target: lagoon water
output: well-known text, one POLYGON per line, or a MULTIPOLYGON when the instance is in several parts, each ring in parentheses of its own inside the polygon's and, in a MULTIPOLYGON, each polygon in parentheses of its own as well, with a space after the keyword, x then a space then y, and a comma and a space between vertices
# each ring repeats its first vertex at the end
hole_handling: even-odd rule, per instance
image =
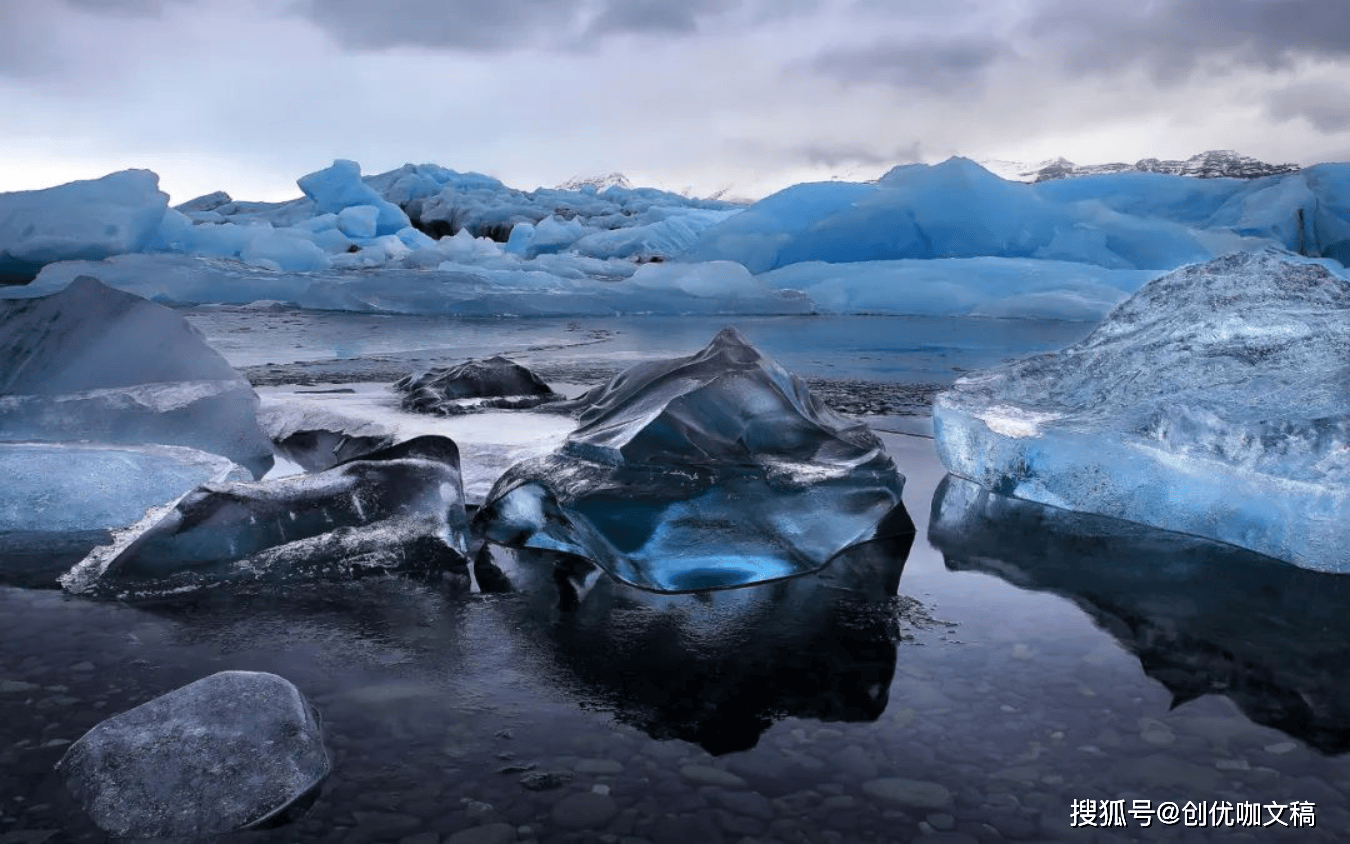
POLYGON ((904 500, 918 530, 912 542, 864 548, 815 577, 701 595, 656 597, 601 580, 574 609, 561 610, 551 576, 529 594, 457 596, 433 583, 377 578, 344 585, 197 597, 141 607, 68 598, 55 591, 0 587, 0 842, 104 841, 51 771, 67 744, 104 718, 220 669, 271 670, 293 681, 320 710, 335 769, 311 811, 291 826, 221 840, 281 842, 741 842, 910 842, 1339 841, 1350 825, 1349 583, 1214 544, 990 497, 945 476, 924 433, 923 408, 932 391, 964 371, 1068 344, 1089 331, 1087 324, 927 318, 644 318, 565 320, 447 320, 241 308, 201 309, 187 315, 233 363, 262 385, 389 381, 416 368, 502 352, 567 385, 592 384, 634 361, 695 352, 727 322, 833 402, 871 421, 907 479, 904 500))

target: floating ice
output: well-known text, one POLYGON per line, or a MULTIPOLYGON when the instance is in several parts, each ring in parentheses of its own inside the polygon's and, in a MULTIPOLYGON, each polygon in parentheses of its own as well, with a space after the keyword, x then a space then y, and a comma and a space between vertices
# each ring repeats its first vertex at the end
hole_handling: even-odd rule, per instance
MULTIPOLYGON (((361 180, 359 164, 353 161, 338 159, 329 167, 302 177, 296 182, 306 196, 313 201, 315 209, 320 213, 335 213, 341 215, 346 209, 358 206, 374 207, 375 212, 375 227, 370 236, 393 233, 410 225, 409 217, 396 205, 384 199, 372 188, 361 180)), ((363 217, 370 212, 355 212, 363 217)), ((348 221, 355 219, 349 213, 348 221)))
POLYGON ((248 472, 226 458, 188 448, 154 445, 120 446, 79 443, 16 443, 0 443, 0 545, 0 581, 17 585, 57 588, 57 578, 96 546, 111 541, 113 531, 134 525, 153 507, 173 502, 200 484, 245 480, 248 472))
POLYGON ((621 580, 646 588, 674 592, 728 587, 787 577, 819 569, 844 548, 885 533, 912 529, 907 516, 886 518, 898 509, 903 480, 877 438, 863 425, 843 420, 814 398, 801 380, 765 358, 735 330, 728 327, 697 355, 636 365, 577 400, 581 423, 557 454, 516 465, 497 482, 478 516, 487 538, 505 544, 567 552, 592 559, 621 580))
POLYGON ((188 494, 166 512, 154 512, 115 543, 95 550, 61 580, 70 592, 122 598, 152 597, 225 583, 277 583, 321 579, 347 579, 380 572, 444 573, 461 574, 467 589, 467 522, 456 445, 444 437, 426 436, 370 453, 320 473, 249 483, 207 484, 188 494))
POLYGON ((277 675, 257 672, 229 671, 216 673, 103 721, 70 746, 56 767, 64 783, 98 826, 116 838, 197 837, 280 826, 299 816, 312 803, 331 768, 316 711, 296 687, 277 675))
POLYGON ((935 400, 934 429, 939 455, 949 471, 1000 493, 1053 506, 1116 517, 1233 544, 1310 569, 1350 572, 1350 409, 1346 364, 1350 349, 1350 283, 1319 264, 1284 253, 1235 254, 1163 276, 1117 307, 1089 337, 1065 349, 964 378, 935 400))
POLYGON ((1350 596, 1350 578, 1297 568, 1231 545, 1001 496, 950 475, 936 489, 928 540, 944 554, 949 569, 983 571, 1027 589, 1045 590, 1068 598, 1139 659, 1145 672, 1171 690, 1174 706, 1205 695, 1220 694, 1232 699, 1252 721, 1281 730, 1330 755, 1350 751, 1350 683, 1343 672, 1326 670, 1350 659, 1350 620, 1344 609, 1350 596))
POLYGON ((401 406, 406 410, 444 415, 459 415, 478 409, 517 409, 533 407, 562 399, 544 381, 528 369, 502 356, 495 356, 482 360, 473 360, 451 367, 441 368, 428 372, 413 373, 396 382, 392 387, 403 394, 401 406))
POLYGON ((257 397, 250 386, 181 316, 162 306, 110 288, 91 277, 79 277, 58 294, 0 305, 0 440, 90 440, 114 443, 158 443, 187 446, 226 456, 261 476, 272 464, 272 448, 256 421, 257 397))
POLYGON ((44 264, 71 259, 96 259, 145 249, 166 212, 168 196, 158 189, 158 176, 147 170, 126 170, 93 180, 78 181, 42 190, 0 193, 0 283, 26 282, 34 277, 44 264))

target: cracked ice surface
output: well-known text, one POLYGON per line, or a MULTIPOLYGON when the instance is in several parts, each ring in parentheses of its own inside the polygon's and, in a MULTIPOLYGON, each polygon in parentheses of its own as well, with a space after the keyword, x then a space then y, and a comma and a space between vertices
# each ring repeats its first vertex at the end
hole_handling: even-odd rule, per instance
POLYGON ((1345 548, 1350 531, 1350 307, 1350 284, 1319 264, 1285 253, 1235 254, 1164 275, 1115 309, 1091 336, 1059 352, 1034 357, 961 380, 935 401, 934 425, 939 455, 949 471, 1000 493, 1064 508, 1115 517, 1222 541, 1315 570, 1350 571, 1345 548))

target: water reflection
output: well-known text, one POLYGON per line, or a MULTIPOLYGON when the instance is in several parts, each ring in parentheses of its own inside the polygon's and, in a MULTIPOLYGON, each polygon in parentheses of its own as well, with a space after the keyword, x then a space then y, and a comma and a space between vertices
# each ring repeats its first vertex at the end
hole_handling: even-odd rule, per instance
POLYGON ((899 621, 895 593, 913 538, 913 532, 849 547, 819 572, 755 586, 684 594, 662 594, 636 589, 609 576, 589 562, 557 552, 489 546, 477 562, 476 573, 483 585, 522 592, 528 618, 521 631, 548 653, 556 681, 586 705, 606 710, 657 739, 683 739, 716 754, 750 749, 776 720, 792 716, 831 721, 873 721, 884 712, 896 664, 899 621))
POLYGON ((1139 659, 1145 673, 1166 686, 1174 695, 1174 706, 1212 692, 1229 697, 1254 722, 1279 729, 1329 755, 1350 751, 1350 677, 1343 668, 1350 659, 1350 577, 1305 570, 1235 547, 1097 516, 1078 514, 994 494, 970 482, 947 475, 935 492, 928 539, 944 555, 948 569, 988 572, 1021 588, 1056 593, 1073 601, 1139 659))

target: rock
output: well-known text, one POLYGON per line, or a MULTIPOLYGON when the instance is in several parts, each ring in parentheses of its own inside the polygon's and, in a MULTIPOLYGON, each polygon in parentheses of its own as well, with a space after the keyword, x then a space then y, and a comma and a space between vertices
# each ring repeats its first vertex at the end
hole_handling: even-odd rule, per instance
POLYGON ((618 807, 614 798, 588 791, 569 794, 554 804, 551 814, 554 822, 560 826, 572 829, 595 829, 608 823, 618 812, 618 807))
POLYGON ((290 821, 309 805, 330 768, 315 710, 293 685, 274 674, 228 671, 214 674, 101 722, 71 746, 56 766, 62 779, 97 825, 115 837, 203 836, 275 826, 290 821))
POLYGON ((517 829, 510 824, 506 823, 490 823, 453 833, 444 844, 510 844, 517 840, 517 829))
POLYGON ((406 410, 444 415, 457 415, 488 408, 523 409, 561 400, 562 396, 556 393, 541 379, 527 368, 500 355, 482 360, 473 360, 451 367, 411 374, 393 384, 394 389, 404 394, 400 405, 406 410))
POLYGON ((723 788, 742 789, 747 787, 746 781, 737 775, 719 768, 703 765, 685 765, 680 768, 680 772, 687 780, 700 785, 710 785, 723 788))
POLYGON ((882 802, 904 808, 935 810, 936 809, 950 809, 953 804, 952 794, 946 787, 937 783, 903 778, 880 778, 866 781, 862 787, 864 792, 882 802))

